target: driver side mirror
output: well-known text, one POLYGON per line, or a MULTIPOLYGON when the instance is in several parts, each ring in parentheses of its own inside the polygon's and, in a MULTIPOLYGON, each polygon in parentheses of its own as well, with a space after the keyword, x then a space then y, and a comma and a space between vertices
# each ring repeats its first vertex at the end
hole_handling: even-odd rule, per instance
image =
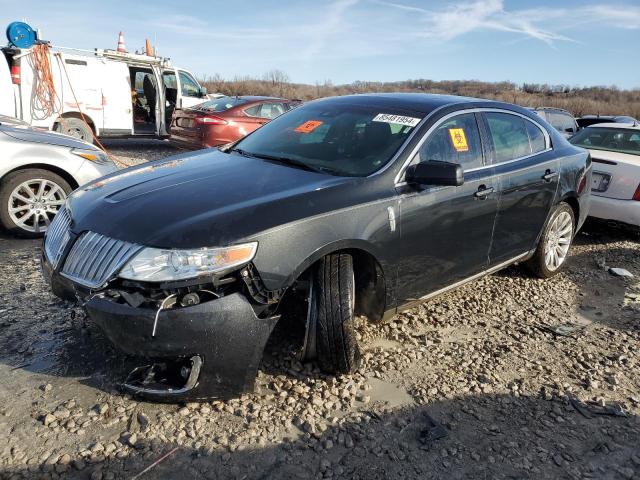
POLYGON ((452 186, 461 186, 464 182, 464 176, 462 168, 459 164, 449 162, 435 161, 432 160, 415 164, 408 167, 406 171, 405 178, 408 183, 423 185, 452 186))
POLYGON ((205 98, 203 97, 207 97, 207 88, 205 87, 200 87, 200 97, 205 98))

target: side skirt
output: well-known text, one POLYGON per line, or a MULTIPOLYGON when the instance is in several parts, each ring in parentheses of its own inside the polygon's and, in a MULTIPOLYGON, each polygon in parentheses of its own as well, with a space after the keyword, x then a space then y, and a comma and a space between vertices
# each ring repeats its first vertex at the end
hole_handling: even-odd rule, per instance
POLYGON ((409 309, 446 292, 490 274, 494 273, 520 261, 525 260, 535 252, 534 250, 519 255, 483 271, 438 290, 421 297, 419 299, 411 301, 395 309, 385 312, 384 321, 392 317, 396 314, 409 309))

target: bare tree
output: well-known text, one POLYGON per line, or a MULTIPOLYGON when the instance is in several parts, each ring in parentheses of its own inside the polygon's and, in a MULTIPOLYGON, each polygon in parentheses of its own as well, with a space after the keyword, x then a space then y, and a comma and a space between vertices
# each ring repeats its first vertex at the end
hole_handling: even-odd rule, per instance
POLYGON ((519 85, 509 82, 488 83, 475 80, 465 81, 436 81, 425 79, 418 79, 394 82, 384 82, 356 81, 347 85, 335 85, 329 80, 313 85, 292 83, 286 73, 276 69, 265 73, 262 78, 239 76, 231 80, 225 80, 218 73, 201 81, 209 90, 230 95, 245 95, 256 94, 308 100, 321 97, 354 93, 383 92, 413 92, 454 94, 500 100, 527 106, 553 106, 567 109, 577 116, 588 114, 624 114, 640 118, 640 89, 622 90, 615 87, 579 87, 567 85, 554 85, 531 83, 519 85))

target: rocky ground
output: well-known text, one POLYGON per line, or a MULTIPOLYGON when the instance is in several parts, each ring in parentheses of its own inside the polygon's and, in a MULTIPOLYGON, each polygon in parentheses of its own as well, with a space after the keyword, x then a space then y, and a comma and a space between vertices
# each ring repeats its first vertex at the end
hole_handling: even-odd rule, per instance
MULTIPOLYGON (((411 310, 382 325, 359 325, 364 362, 357 374, 335 378, 322 375, 314 365, 298 363, 284 325, 276 331, 267 348, 254 393, 231 401, 180 405, 142 403, 121 394, 118 387, 133 362, 113 349, 85 316, 82 309, 51 296, 39 273, 40 242, 13 239, 0 232, 0 478, 158 479, 163 478, 452 478, 501 478, 640 479, 640 244, 635 234, 593 226, 577 237, 567 271, 548 281, 533 279, 517 266, 462 287, 411 310), (628 280, 608 273, 607 266, 624 268, 636 276, 628 280)), ((131 164, 177 153, 163 142, 153 141, 135 145, 116 141, 109 147, 124 163, 131 164)))

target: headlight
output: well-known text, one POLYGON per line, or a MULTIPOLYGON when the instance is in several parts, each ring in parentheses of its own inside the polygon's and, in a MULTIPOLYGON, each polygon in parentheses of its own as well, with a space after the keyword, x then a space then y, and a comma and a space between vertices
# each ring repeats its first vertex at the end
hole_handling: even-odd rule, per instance
POLYGON ((105 152, 98 150, 90 150, 76 149, 72 149, 71 152, 73 154, 99 164, 105 164, 110 163, 110 159, 105 152))
POLYGON ((252 260, 257 250, 257 242, 253 242, 224 248, 208 248, 189 250, 181 250, 146 248, 142 250, 131 259, 119 273, 119 277, 131 280, 155 282, 187 279, 219 272, 242 265, 252 260))

